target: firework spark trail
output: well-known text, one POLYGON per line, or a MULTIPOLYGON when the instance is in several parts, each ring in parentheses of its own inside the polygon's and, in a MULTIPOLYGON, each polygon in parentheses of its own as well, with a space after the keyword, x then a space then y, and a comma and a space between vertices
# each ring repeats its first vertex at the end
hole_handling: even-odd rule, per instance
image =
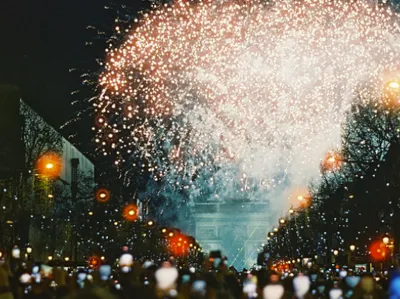
POLYGON ((195 4, 183 1, 155 8, 142 16, 136 23, 121 46, 107 48, 107 59, 99 84, 101 93, 95 105, 98 121, 97 141, 105 155, 112 153, 116 156, 116 163, 122 170, 131 167, 133 158, 146 159, 145 169, 150 172, 155 180, 163 180, 190 190, 197 196, 203 195, 194 178, 203 171, 213 172, 205 184, 215 187, 212 198, 228 199, 237 197, 238 193, 248 194, 248 199, 265 199, 265 191, 276 190, 279 184, 294 186, 307 184, 310 178, 318 174, 320 160, 325 152, 340 144, 340 126, 357 89, 366 87, 378 90, 388 75, 395 72, 400 60, 399 17, 389 8, 361 1, 324 0, 280 1, 267 4, 256 1, 203 1, 195 4))

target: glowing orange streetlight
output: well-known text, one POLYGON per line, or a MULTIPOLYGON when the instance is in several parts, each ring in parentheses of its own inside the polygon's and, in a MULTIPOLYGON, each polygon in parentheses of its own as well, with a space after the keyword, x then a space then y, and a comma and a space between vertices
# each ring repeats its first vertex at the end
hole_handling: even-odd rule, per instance
POLYGON ((123 217, 128 221, 135 221, 138 217, 138 209, 136 205, 132 204, 130 204, 125 207, 123 211, 123 217))
POLYGON ((385 244, 381 241, 376 241, 372 243, 369 248, 370 254, 373 259, 377 261, 384 261, 387 255, 387 248, 385 244))
MULTIPOLYGON (((175 235, 176 236, 173 235, 169 240, 169 246, 170 250, 173 255, 178 256, 187 255, 189 250, 190 245, 188 245, 188 239, 186 236, 179 234, 175 235)), ((201 250, 200 247, 199 250, 201 250)))
POLYGON ((110 192, 106 189, 98 189, 96 193, 96 200, 101 203, 103 203, 107 202, 110 198, 110 192))
MULTIPOLYGON (((308 193, 304 193, 296 196, 296 198, 298 202, 300 208, 307 208, 311 203, 312 198, 311 197, 308 193)), ((293 215, 294 211, 294 209, 292 213, 293 215)))
POLYGON ((341 154, 335 151, 331 151, 327 153, 322 161, 321 166, 323 171, 335 171, 341 168, 341 167, 343 163, 343 158, 341 154))
POLYGON ((40 175, 50 178, 55 178, 59 177, 60 174, 62 169, 62 160, 61 158, 58 154, 50 152, 44 154, 37 160, 36 167, 37 170, 40 175))
POLYGON ((94 268, 96 268, 100 266, 101 262, 102 261, 98 258, 100 257, 95 256, 91 256, 88 260, 89 267, 94 268))
POLYGON ((288 195, 288 199, 291 205, 289 212, 290 216, 294 216, 295 213, 297 209, 305 208, 309 206, 311 202, 311 197, 308 188, 299 186, 293 189, 288 195))

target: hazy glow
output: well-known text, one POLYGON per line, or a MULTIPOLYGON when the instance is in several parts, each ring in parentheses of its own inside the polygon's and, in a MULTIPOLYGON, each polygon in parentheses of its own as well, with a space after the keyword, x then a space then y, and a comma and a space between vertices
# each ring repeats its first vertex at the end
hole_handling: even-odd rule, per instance
POLYGON ((340 146, 340 127, 356 91, 366 87, 379 91, 400 64, 398 16, 387 7, 377 7, 372 2, 332 0, 278 1, 268 4, 251 1, 200 1, 196 4, 183 1, 155 8, 138 19, 120 47, 109 46, 104 70, 99 79, 100 94, 95 104, 97 115, 97 141, 104 155, 116 155, 115 163, 127 177, 131 167, 140 167, 157 181, 162 180, 178 188, 189 190, 193 198, 204 197, 208 200, 226 200, 244 197, 253 200, 285 200, 282 191, 300 186, 306 186, 310 178, 317 175, 326 151, 340 146), (200 184, 199 176, 204 172, 211 173, 200 184), (140 165, 133 164, 139 158, 147 162, 140 165), (213 191, 205 194, 204 186, 213 191))
POLYGON ((398 89, 400 88, 400 84, 396 81, 393 81, 389 83, 389 87, 393 89, 398 89))
POLYGON ((46 164, 46 168, 49 169, 51 169, 55 166, 51 163, 47 163, 49 164, 46 164))

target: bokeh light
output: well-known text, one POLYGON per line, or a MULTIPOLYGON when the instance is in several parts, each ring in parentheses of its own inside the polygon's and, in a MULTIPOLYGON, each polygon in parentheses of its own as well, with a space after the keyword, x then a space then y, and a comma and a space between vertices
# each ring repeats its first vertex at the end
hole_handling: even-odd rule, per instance
POLYGON ((57 153, 49 152, 48 152, 39 157, 36 164, 36 169, 38 173, 39 174, 45 177, 51 178, 55 178, 59 177, 60 174, 63 166, 61 157, 57 153))
POLYGON ((339 152, 335 151, 329 151, 324 157, 321 163, 322 172, 323 171, 337 171, 342 167, 343 163, 343 158, 341 154, 339 152))
POLYGON ((98 190, 97 189, 96 196, 96 200, 101 203, 103 203, 108 202, 110 198, 110 194, 109 190, 103 188, 98 190))
POLYGON ((381 241, 376 241, 371 244, 369 249, 370 251, 370 256, 376 261, 384 261, 388 253, 387 250, 388 252, 386 245, 381 241))
POLYGON ((138 210, 137 206, 133 204, 128 204, 130 205, 125 206, 123 210, 123 216, 125 219, 126 220, 131 222, 137 220, 139 215, 138 214, 138 210))

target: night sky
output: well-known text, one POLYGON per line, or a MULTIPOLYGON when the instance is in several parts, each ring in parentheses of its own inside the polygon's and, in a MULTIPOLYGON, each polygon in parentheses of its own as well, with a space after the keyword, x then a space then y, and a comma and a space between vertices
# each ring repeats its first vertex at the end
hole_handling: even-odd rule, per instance
MULTIPOLYGON (((74 68, 91 67, 96 70, 95 58, 103 56, 102 51, 85 46, 85 42, 96 37, 91 33, 85 29, 89 24, 104 29, 111 28, 114 16, 103 7, 110 4, 111 0, 0 0, 0 7, 0 84, 9 83, 20 87, 24 100, 33 107, 50 123, 57 128, 72 117, 74 112, 70 104, 72 96, 71 92, 80 88, 79 72, 70 73, 69 69, 74 68)), ((133 11, 139 11, 145 6, 141 0, 114 0, 113 3, 129 5, 133 11)))

